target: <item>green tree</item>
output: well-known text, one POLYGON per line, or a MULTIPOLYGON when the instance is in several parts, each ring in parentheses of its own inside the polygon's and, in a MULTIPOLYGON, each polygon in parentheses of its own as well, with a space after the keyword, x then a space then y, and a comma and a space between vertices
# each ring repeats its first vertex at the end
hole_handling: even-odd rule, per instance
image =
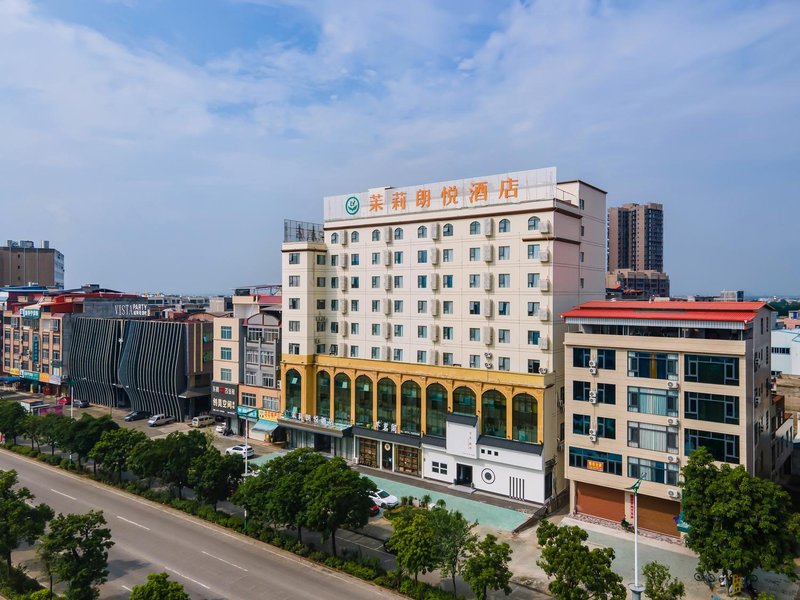
POLYGON ((350 468, 343 458, 337 456, 318 466, 310 475, 305 483, 302 496, 306 507, 304 522, 306 526, 321 533, 323 541, 331 538, 333 555, 336 556, 336 545, 335 534, 340 527, 345 526, 357 529, 363 527, 368 521, 372 502, 369 497, 369 493, 377 489, 373 482, 350 468))
MULTIPOLYGON (((83 414, 80 419, 69 421, 69 425, 62 430, 62 439, 59 445, 71 454, 76 453, 78 460, 78 465, 82 467, 82 460, 86 458, 105 432, 118 429, 119 425, 106 415, 99 418, 95 418, 88 414, 83 414)), ((95 474, 97 465, 95 461, 93 467, 95 474)))
POLYGON ((169 446, 165 438, 152 439, 148 438, 139 442, 132 449, 128 459, 128 467, 137 477, 147 479, 148 488, 152 486, 152 480, 158 477, 162 474, 169 455, 169 446))
POLYGON ((63 437, 63 430, 67 426, 68 417, 55 413, 48 413, 42 417, 39 427, 39 435, 42 443, 51 447, 51 455, 54 455, 56 445, 63 437))
POLYGON ((511 557, 512 551, 507 543, 498 543, 496 537, 491 534, 487 534, 482 541, 475 541, 470 545, 469 554, 464 563, 462 574, 463 578, 470 587, 476 600, 486 600, 488 590, 501 590, 507 595, 512 592, 509 584, 513 574, 508 567, 511 557))
POLYGON ((436 524, 433 516, 430 511, 420 508, 409 508, 404 510, 392 521, 393 533, 386 545, 396 554, 396 562, 402 569, 413 574, 416 584, 420 571, 424 574, 438 568, 440 561, 440 550, 436 536, 436 524))
POLYGON ((167 450, 166 455, 167 459, 159 476, 165 482, 176 488, 178 498, 182 498, 182 490, 188 483, 189 470, 193 460, 204 453, 209 446, 209 440, 202 431, 195 429, 187 433, 179 432, 170 433, 166 439, 167 450))
POLYGON ((790 496, 772 481, 749 475, 742 465, 735 468, 725 464, 718 468, 707 449, 702 447, 692 453, 682 472, 683 478, 682 506, 685 519, 689 526, 686 543, 699 557, 698 569, 707 572, 722 571, 727 574, 746 576, 758 569, 784 574, 792 580, 796 579, 794 568, 795 549, 800 538, 800 515, 792 511, 790 496))
POLYGON ((185 592, 183 587, 180 583, 169 580, 167 573, 150 573, 145 584, 134 586, 129 600, 190 600, 190 596, 185 592))
POLYGON ((50 530, 42 538, 40 553, 50 572, 67 585, 66 599, 71 600, 93 600, 99 596, 98 586, 107 580, 108 550, 113 546, 110 529, 103 527, 106 523, 102 511, 91 511, 85 514, 58 515, 50 522, 50 530))
POLYGON ((431 511, 434 523, 434 533, 438 548, 439 556, 439 566, 442 576, 451 578, 454 597, 456 593, 456 576, 460 574, 467 556, 468 549, 476 542, 476 537, 473 531, 478 522, 469 523, 459 511, 449 511, 443 506, 436 505, 431 511))
POLYGON ((134 429, 121 428, 103 432, 100 438, 89 453, 89 457, 93 459, 96 464, 100 464, 110 471, 117 472, 119 482, 121 482, 123 470, 127 467, 129 458, 136 445, 148 438, 144 433, 134 429))
POLYGON ((655 561, 644 564, 643 570, 643 574, 645 578, 645 586, 644 595, 652 600, 679 600, 685 596, 685 585, 676 578, 672 578, 668 566, 655 561))
POLYGON ((34 449, 34 444, 40 450, 42 416, 31 414, 27 414, 23 422, 23 429, 22 433, 29 439, 31 445, 31 449, 34 449))
POLYGON ((247 510, 251 518, 269 525, 296 528, 298 540, 302 540, 302 530, 306 509, 304 490, 305 483, 316 469, 327 461, 320 453, 310 448, 301 448, 272 459, 260 471, 257 476, 247 478, 233 496, 232 501, 247 510))
POLYGON ((17 436, 24 432, 25 419, 28 413, 18 402, 11 401, 0 403, 0 430, 7 444, 10 438, 15 446, 17 441, 17 436))
POLYGON ((224 456, 217 449, 212 447, 193 460, 190 467, 188 477, 188 483, 200 500, 213 506, 216 511, 218 501, 227 499, 243 477, 243 460, 241 456, 235 455, 224 456))
POLYGON ((562 600, 588 600, 598 598, 617 600, 625 600, 626 592, 621 577, 612 571, 611 564, 615 555, 612 548, 597 548, 590 550, 584 543, 589 535, 577 526, 559 527, 544 519, 538 527, 537 534, 538 544, 543 547, 541 557, 537 563, 552 580, 548 588, 555 599, 562 600))
POLYGON ((29 503, 34 499, 34 495, 25 487, 15 488, 17 484, 17 472, 13 470, 0 471, 0 555, 5 559, 6 565, 10 572, 12 564, 12 553, 23 541, 32 544, 43 534, 48 521, 53 518, 53 511, 47 504, 40 504, 33 506, 29 503))

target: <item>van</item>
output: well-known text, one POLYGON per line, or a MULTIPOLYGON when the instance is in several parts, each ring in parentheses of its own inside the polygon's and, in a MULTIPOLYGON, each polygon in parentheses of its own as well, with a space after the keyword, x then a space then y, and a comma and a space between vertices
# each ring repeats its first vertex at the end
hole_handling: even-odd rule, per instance
POLYGON ((153 427, 169 424, 175 422, 175 417, 163 414, 156 414, 151 417, 148 421, 148 426, 153 427))
POLYGON ((208 415, 204 415, 200 416, 197 416, 193 418, 190 424, 191 427, 204 427, 212 425, 215 421, 213 417, 208 415))

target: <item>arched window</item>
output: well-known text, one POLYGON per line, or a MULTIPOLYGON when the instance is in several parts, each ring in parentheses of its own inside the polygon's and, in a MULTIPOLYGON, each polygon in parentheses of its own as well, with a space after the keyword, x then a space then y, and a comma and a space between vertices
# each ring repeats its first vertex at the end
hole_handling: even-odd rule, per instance
POLYGON ((505 218, 500 220, 498 227, 498 232, 501 233, 506 233, 510 232, 510 220, 505 218))
POLYGON ((405 381, 401 387, 401 430, 406 433, 420 434, 420 417, 421 389, 419 385, 412 381, 405 381))
POLYGON ((513 397, 512 404, 512 439, 522 442, 538 443, 538 404, 536 399, 529 394, 521 393, 513 397))
POLYGON ((427 236, 427 227, 423 226, 419 226, 417 232, 417 237, 420 238, 426 238, 427 236))
POLYGON ((380 241, 381 234, 379 229, 374 229, 372 232, 372 241, 380 241))
POLYGON ((357 231, 353 231, 350 236, 351 240, 352 243, 356 243, 359 242, 359 234, 357 231))
POLYGON ((481 433, 488 436, 506 438, 506 399, 504 395, 496 390, 487 390, 482 394, 481 413, 481 433))
POLYGON ((377 420, 383 423, 396 424, 396 386, 394 382, 387 378, 383 378, 378 382, 377 389, 377 420))
POLYGON ((393 236, 394 240, 402 240, 403 238, 403 229, 398 227, 394 229, 394 234, 393 236))
POLYGON ((339 234, 337 233, 332 233, 331 238, 331 244, 337 244, 339 240, 339 234))
POLYGON ((476 398, 475 394, 470 388, 461 386, 453 391, 453 407, 452 411, 454 414, 471 415, 476 415, 476 398))
POLYGON ((338 373, 334 379, 334 422, 351 424, 351 382, 350 377, 343 373, 338 373))
POLYGON ((480 224, 478 221, 474 221, 470 223, 470 225, 469 230, 471 235, 475 235, 480 234, 481 230, 480 224))
POLYGON ((445 388, 441 384, 435 383, 428 386, 426 392, 426 434, 434 436, 444 437, 446 434, 447 392, 445 388))
POLYGON ((316 415, 327 418, 330 418, 330 409, 331 391, 330 387, 331 383, 329 374, 324 371, 317 372, 317 387, 316 410, 316 415))
POLYGON ((295 369, 291 369, 286 372, 286 410, 294 414, 300 413, 301 408, 301 394, 302 386, 301 375, 295 369))
POLYGON ((538 231, 540 227, 540 221, 539 217, 533 216, 529 218, 528 223, 528 230, 531 231, 538 231))
POLYGON ((453 228, 452 224, 449 224, 449 223, 444 225, 442 231, 443 231, 442 236, 447 237, 453 236, 453 228))
POLYGON ((373 388, 372 381, 366 376, 362 375, 356 379, 355 388, 355 408, 356 412, 355 419, 356 423, 360 425, 372 425, 374 421, 373 414, 373 388))

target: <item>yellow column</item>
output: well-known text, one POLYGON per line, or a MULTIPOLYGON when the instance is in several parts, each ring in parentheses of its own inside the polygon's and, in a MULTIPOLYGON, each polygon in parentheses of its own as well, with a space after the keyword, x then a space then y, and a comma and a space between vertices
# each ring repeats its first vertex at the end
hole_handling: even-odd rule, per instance
POLYGON ((423 434, 426 432, 427 404, 427 383, 424 379, 421 386, 420 403, 420 433, 423 434))
MULTIPOLYGON (((544 423, 544 411, 546 390, 538 390, 533 394, 537 404, 537 431, 538 443, 544 439, 543 431, 544 423)), ((558 392, 553 392, 557 395, 553 402, 557 402, 557 396, 558 392)))
POLYGON ((506 388, 503 393, 506 395, 506 438, 511 440, 512 436, 512 425, 513 421, 512 417, 513 401, 513 389, 509 388, 506 388))
POLYGON ((401 417, 402 395, 402 382, 397 382, 396 386, 395 403, 396 415, 395 420, 398 432, 400 431, 401 423, 401 417))
POLYGON ((377 385, 377 379, 373 380, 371 378, 372 403, 372 427, 374 427, 377 420, 378 409, 377 408, 377 398, 378 394, 377 385))
POLYGON ((351 386, 350 405, 350 422, 355 424, 356 420, 356 387, 357 373, 353 371, 352 376, 351 386))

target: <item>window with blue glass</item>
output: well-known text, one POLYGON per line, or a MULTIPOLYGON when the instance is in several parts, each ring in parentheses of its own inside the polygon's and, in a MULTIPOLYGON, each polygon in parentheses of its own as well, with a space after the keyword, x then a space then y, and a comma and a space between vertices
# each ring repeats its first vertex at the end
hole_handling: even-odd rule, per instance
POLYGON ((582 368, 588 368, 590 359, 590 348, 573 348, 573 367, 582 368))
POLYGON ((739 361, 737 357, 702 355, 688 355, 684 355, 684 380, 692 382, 725 385, 739 385, 739 361))
POLYGON ((685 455, 687 456, 696 449, 702 446, 707 448, 715 460, 735 464, 739 464, 739 436, 737 435, 690 429, 685 429, 685 455))
POLYGON ((608 439, 616 439, 616 419, 607 417, 597 417, 597 436, 608 439))
POLYGON ((589 435, 589 431, 591 424, 591 419, 590 415, 573 414, 573 434, 580 435, 589 435))
POLYGON ((622 476, 622 455, 579 448, 570 447, 569 452, 569 465, 572 467, 588 469, 605 472, 616 475, 622 476))
POLYGON ((597 367, 600 369, 615 370, 616 366, 616 351, 612 349, 597 349, 597 367))
POLYGON ((582 381, 573 381, 573 399, 580 401, 588 401, 589 399, 590 383, 582 381))
POLYGON ((685 403, 684 410, 685 418, 735 425, 739 424, 739 397, 733 396, 693 392, 684 392, 684 399, 685 403))
POLYGON ((628 375, 631 377, 642 377, 644 378, 677 380, 677 375, 678 359, 677 354, 658 353, 648 352, 628 352, 628 375))
POLYGON ((628 476, 636 479, 641 478, 647 481, 657 483, 674 486, 678 485, 679 469, 679 465, 672 463, 667 463, 634 457, 628 457, 628 476))
POLYGON ((628 411, 665 416, 674 417, 678 416, 678 390, 667 390, 630 386, 628 389, 628 411))
POLYGON ((597 402, 603 404, 616 404, 616 388, 615 384, 599 383, 597 386, 597 402))

